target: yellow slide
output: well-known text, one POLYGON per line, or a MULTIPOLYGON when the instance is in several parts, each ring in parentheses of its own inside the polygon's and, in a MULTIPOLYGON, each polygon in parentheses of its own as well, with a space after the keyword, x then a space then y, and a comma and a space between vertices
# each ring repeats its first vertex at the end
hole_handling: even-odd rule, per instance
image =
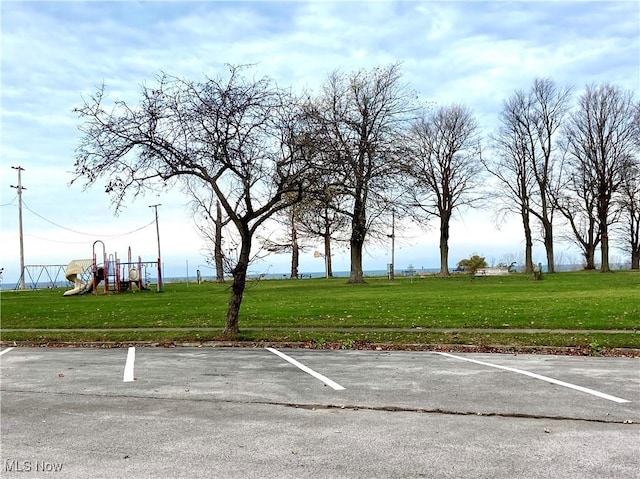
POLYGON ((77 259, 71 261, 68 265, 65 273, 66 279, 74 283, 75 287, 72 289, 65 292, 63 296, 69 296, 73 295, 84 294, 93 290, 93 284, 95 280, 92 274, 88 282, 83 281, 80 276, 93 266, 93 259, 77 259))

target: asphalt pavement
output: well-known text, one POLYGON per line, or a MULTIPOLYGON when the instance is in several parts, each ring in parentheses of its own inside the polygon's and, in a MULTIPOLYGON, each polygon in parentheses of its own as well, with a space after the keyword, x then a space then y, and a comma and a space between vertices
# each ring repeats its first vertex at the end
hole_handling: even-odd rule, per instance
POLYGON ((0 351, 0 477, 129 478, 420 478, 638 478, 640 469, 640 359, 536 355, 441 353, 436 352, 324 350, 252 348, 135 348, 114 349, 6 348, 0 351))

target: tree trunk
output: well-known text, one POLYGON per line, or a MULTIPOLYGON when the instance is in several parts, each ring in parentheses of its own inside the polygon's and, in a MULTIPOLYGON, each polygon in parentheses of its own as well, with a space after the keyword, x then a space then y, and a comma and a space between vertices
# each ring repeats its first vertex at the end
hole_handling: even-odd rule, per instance
POLYGON ((584 245, 583 251, 583 255, 585 262, 584 270, 596 270, 595 263, 595 252, 596 248, 594 244, 584 245))
POLYGON ((631 257, 631 269, 635 270, 640 269, 640 215, 632 214, 632 218, 630 219, 629 230, 630 245, 631 257))
POLYGON ((297 239, 297 233, 296 229, 295 224, 292 219, 291 236, 291 243, 292 253, 291 266, 290 279, 297 279, 299 271, 299 247, 297 239))
POLYGON ((522 218, 524 230, 525 238, 525 267, 524 274, 533 274, 534 269, 532 255, 532 247, 533 245, 531 228, 530 223, 530 217, 528 211, 524 210, 522 212, 522 218))
POLYGON ((352 239, 350 243, 351 257, 351 262, 350 277, 348 283, 355 284, 364 283, 363 269, 362 264, 363 246, 363 242, 352 239))
POLYGON ((448 245, 449 233, 450 214, 441 214, 440 237, 440 261, 441 265, 440 272, 441 276, 449 277, 448 258, 449 249, 448 245))
MULTIPOLYGON (((589 228, 586 235, 586 240, 580 240, 579 242, 582 249, 582 253, 585 260, 584 270, 595 270, 595 253, 599 240, 596 235, 595 218, 589 218, 589 228)), ((577 231, 575 227, 573 231, 577 231)))
POLYGON ((600 245, 601 249, 601 272, 611 272, 609 261, 609 245, 608 228, 606 224, 603 223, 601 233, 601 241, 600 245))
POLYGON ((601 272, 611 272, 609 261, 609 248, 608 221, 609 200, 606 195, 601 194, 598 203, 598 216, 600 228, 600 235, 601 239, 600 243, 601 255, 601 272))
POLYGON ((224 282, 224 262, 223 260, 224 256, 222 248, 222 211, 220 202, 217 202, 216 209, 215 232, 214 258, 216 271, 216 282, 220 283, 224 282))
POLYGON ((331 245, 331 237, 327 227, 324 237, 324 243, 325 265, 325 273, 328 278, 333 278, 332 268, 331 245))
POLYGON ((364 283, 363 268, 362 264, 364 240, 366 233, 366 219, 364 206, 360 201, 356 200, 356 204, 354 207, 354 216, 352 222, 352 231, 350 241, 351 260, 350 271, 350 277, 348 283, 355 284, 360 283, 364 283))
POLYGON ((634 248, 631 253, 631 268, 632 270, 636 270, 640 269, 640 248, 634 248))
POLYGON ((546 253, 547 265, 547 273, 555 273, 554 245, 553 242, 553 225, 548 219, 544 218, 542 221, 544 230, 544 244, 546 253))
POLYGON ((355 284, 364 283, 363 269, 362 262, 364 242, 366 234, 366 215, 364 202, 361 195, 356 195, 354 207, 354 215, 352 219, 352 229, 350 241, 351 258, 350 275, 348 283, 355 284))
POLYGON ((226 321, 226 327, 224 331, 225 338, 230 339, 235 339, 239 332, 239 314, 244 292, 246 285, 246 277, 250 258, 251 240, 250 232, 246 231, 242 235, 242 242, 238 262, 232 270, 233 282, 231 289, 232 293, 228 305, 226 321))

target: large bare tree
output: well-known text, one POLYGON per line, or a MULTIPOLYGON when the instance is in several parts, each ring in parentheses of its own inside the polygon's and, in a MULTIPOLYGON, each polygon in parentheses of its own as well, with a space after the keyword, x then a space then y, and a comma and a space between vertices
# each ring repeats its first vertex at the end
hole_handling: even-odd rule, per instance
POLYGON ((522 221, 525 240, 525 273, 533 274, 533 240, 531 212, 536 179, 531 167, 530 154, 530 143, 527 137, 527 127, 519 120, 528 103, 527 96, 524 92, 518 91, 514 95, 504 102, 500 117, 500 124, 496 133, 491 137, 496 153, 494 161, 483 158, 483 162, 488 171, 497 178, 499 185, 499 198, 502 202, 501 211, 518 214, 522 221))
POLYGON ((347 74, 336 71, 330 74, 318 96, 310 101, 307 109, 309 121, 313 124, 314 136, 326 162, 324 167, 338 176, 333 188, 336 193, 348 200, 348 207, 341 211, 349 218, 351 224, 350 241, 350 283, 363 283, 363 249, 372 225, 381 215, 381 210, 388 206, 390 193, 401 170, 398 166, 400 133, 406 125, 413 108, 414 97, 403 82, 399 64, 394 64, 386 67, 362 70, 347 74))
MULTIPOLYGON (((541 226, 547 262, 547 270, 551 273, 555 272, 553 221, 554 206, 553 191, 557 189, 559 170, 556 154, 557 134, 570 105, 571 91, 569 87, 561 88, 551 79, 536 78, 528 92, 517 90, 504 104, 501 119, 502 126, 497 136, 497 143, 501 151, 502 159, 499 165, 511 161, 523 169, 519 172, 533 181, 529 182, 520 182, 521 186, 528 183, 527 189, 515 194, 513 187, 507 184, 518 180, 513 174, 505 175, 495 167, 490 170, 500 181, 502 189, 523 218, 526 249, 532 248, 532 229, 531 219, 536 218, 541 226), (512 147, 517 144, 517 152, 512 151, 512 147), (523 205, 527 208, 526 213, 521 212, 523 205)), ((527 271, 533 266, 525 265, 527 271)), ((530 252, 524 255, 531 256, 530 252)))
POLYGON ((591 171, 576 167, 575 162, 566 162, 561 169, 561 179, 558 184, 558 188, 553 191, 553 200, 555 207, 564 217, 569 225, 570 233, 561 236, 566 240, 577 245, 584 259, 584 270, 595 270, 595 254, 600 243, 599 226, 597 212, 597 200, 594 185, 594 178, 591 171))
POLYGON ((529 108, 522 119, 527 127, 527 136, 530 142, 531 158, 531 165, 537 188, 532 198, 533 207, 531 212, 541 223, 547 262, 547 270, 550 274, 555 272, 553 217, 554 213, 553 191, 557 189, 559 178, 559 170, 556 152, 558 143, 556 138, 564 118, 570 106, 572 88, 568 87, 561 88, 551 79, 536 78, 529 92, 529 108))
POLYGON ((624 172, 621 186, 619 199, 621 214, 621 221, 618 230, 622 240, 622 245, 621 249, 630 255, 631 265, 631 269, 640 269, 640 158, 636 157, 637 161, 629 165, 628 169, 624 172))
POLYGON ((301 136, 296 99, 289 93, 277 87, 271 79, 243 76, 242 67, 230 67, 229 75, 195 82, 164 75, 159 76, 153 86, 142 85, 140 103, 132 106, 121 100, 113 102, 107 100, 104 86, 75 110, 80 117, 83 136, 77 150, 74 180, 83 179, 86 188, 102 178, 107 180, 106 191, 112 195, 116 210, 122 206, 129 195, 136 195, 146 190, 170 187, 187 181, 197 192, 197 182, 216 197, 230 222, 236 229, 240 244, 236 264, 231 270, 233 280, 226 318, 225 335, 235 337, 239 331, 238 322, 254 235, 268 218, 299 200, 305 187, 307 169, 299 140, 301 136))
POLYGON ((601 272, 611 272, 609 261, 609 227, 615 222, 617 211, 615 197, 619 193, 627 171, 637 152, 638 123, 636 119, 636 107, 633 92, 624 90, 617 86, 605 83, 601 85, 588 85, 585 91, 579 98, 577 107, 572 112, 564 128, 566 151, 570 162, 576 170, 587 172, 593 177, 592 185, 595 195, 600 240, 601 262, 601 272))
POLYGON ((476 204, 483 198, 482 179, 484 169, 482 164, 478 123, 469 109, 461 105, 441 106, 431 113, 415 121, 410 129, 408 137, 409 148, 411 153, 407 163, 409 175, 412 179, 409 191, 411 202, 428 217, 433 216, 440 218, 440 275, 449 276, 448 260, 450 223, 456 209, 476 204))

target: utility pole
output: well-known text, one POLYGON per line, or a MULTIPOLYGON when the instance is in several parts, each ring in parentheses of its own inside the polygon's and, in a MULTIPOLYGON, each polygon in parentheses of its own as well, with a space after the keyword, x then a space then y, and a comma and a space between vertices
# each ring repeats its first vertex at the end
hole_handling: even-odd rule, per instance
POLYGON ((391 234, 386 236, 391 237, 391 262, 389 266, 389 279, 394 281, 395 275, 395 208, 392 208, 392 227, 391 234))
POLYGON ((13 165, 12 168, 18 171, 18 186, 10 185, 17 190, 18 200, 19 222, 19 233, 20 255, 20 289, 25 289, 24 264, 24 255, 23 232, 22 205, 22 191, 27 188, 23 188, 21 180, 21 172, 25 170, 20 166, 15 167, 13 165))
POLYGON ((162 291, 162 283, 161 260, 160 237, 159 233, 158 212, 157 208, 162 204, 149 205, 150 208, 154 208, 155 212, 155 217, 157 237, 158 255, 158 278, 157 291, 160 292, 162 291))

